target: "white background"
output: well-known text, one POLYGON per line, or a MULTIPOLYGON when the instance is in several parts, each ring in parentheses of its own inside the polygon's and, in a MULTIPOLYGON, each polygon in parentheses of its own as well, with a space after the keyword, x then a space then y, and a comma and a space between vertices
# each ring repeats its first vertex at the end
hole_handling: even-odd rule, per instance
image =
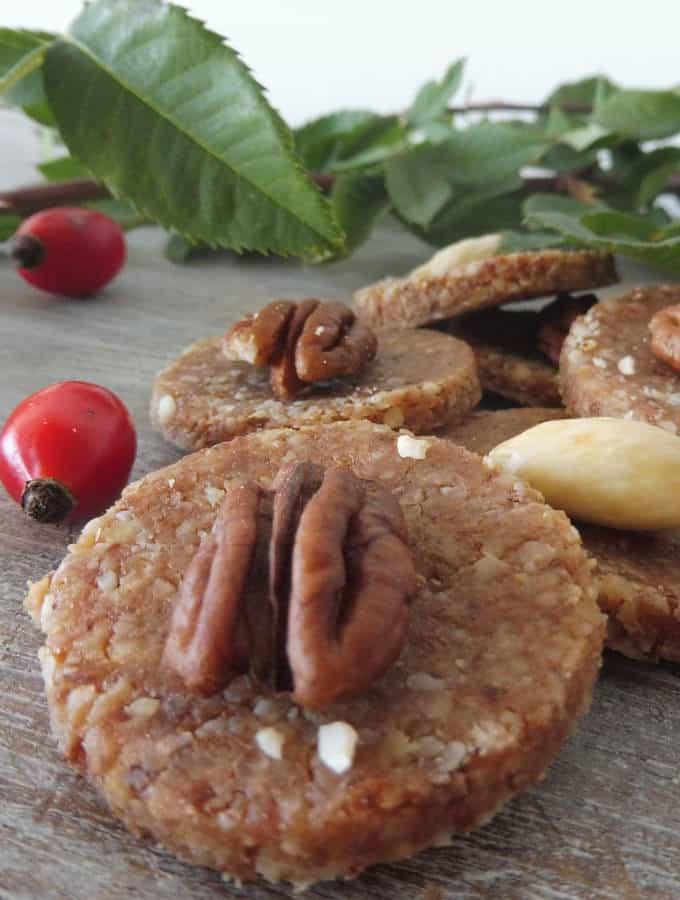
MULTIPOLYGON (((556 82, 600 71, 628 85, 661 87, 680 84, 680 0, 430 0, 244 0, 183 0, 188 10, 230 40, 269 91, 270 98, 292 125, 339 107, 361 107, 390 112, 404 107, 423 80, 441 75, 450 61, 462 55, 469 59, 467 85, 476 99, 502 98, 538 102, 556 82)), ((81 0, 0 0, 0 25, 63 30, 81 7, 81 0)))

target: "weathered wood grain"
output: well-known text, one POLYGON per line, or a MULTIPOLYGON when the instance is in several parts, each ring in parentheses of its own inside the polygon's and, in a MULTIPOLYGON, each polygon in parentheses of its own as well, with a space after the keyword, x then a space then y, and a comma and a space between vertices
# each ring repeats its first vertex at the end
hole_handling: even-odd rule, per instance
MULTIPOLYGON (((591 712, 553 766, 544 785, 512 802, 491 824, 448 848, 430 851, 402 864, 377 867, 356 882, 321 885, 306 894, 309 898, 399 900, 584 900, 671 900, 680 896, 680 668, 642 666, 611 654, 606 662, 591 712)), ((389 272, 399 272, 420 261, 422 249, 412 240, 386 230, 352 261, 310 270, 296 264, 224 257, 178 269, 161 259, 161 236, 150 230, 132 238, 129 264, 121 278, 98 298, 86 302, 54 300, 32 291, 7 270, 0 271, 0 421, 26 394, 61 378, 95 380, 117 392, 130 407, 138 426, 140 442, 135 477, 176 459, 179 455, 150 430, 147 417, 149 385, 155 371, 189 341, 221 331, 236 315, 274 296, 319 295, 343 297, 361 284, 389 272)), ((128 834, 109 814, 92 790, 60 758, 51 739, 36 652, 41 641, 21 607, 26 579, 39 577, 59 561, 75 531, 30 523, 3 493, 0 497, 0 897, 116 900, 245 897, 262 900, 292 896, 286 889, 257 885, 242 889, 224 884, 216 874, 187 866, 128 834)))

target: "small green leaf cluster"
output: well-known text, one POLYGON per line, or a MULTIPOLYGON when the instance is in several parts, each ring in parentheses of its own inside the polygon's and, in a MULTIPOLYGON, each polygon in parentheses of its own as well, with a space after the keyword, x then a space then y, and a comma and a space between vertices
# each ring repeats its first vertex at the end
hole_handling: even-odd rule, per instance
POLYGON ((501 104, 451 105, 463 86, 464 60, 456 60, 439 80, 428 81, 401 114, 385 115, 366 110, 343 110, 324 115, 295 130, 289 129, 237 53, 182 8, 159 0, 96 0, 89 2, 66 35, 0 29, 0 95, 41 123, 56 129, 70 154, 40 167, 48 181, 92 176, 110 190, 109 212, 129 224, 154 220, 173 234, 169 253, 177 262, 191 259, 199 246, 272 253, 319 261, 345 256, 363 244, 380 218, 389 214, 434 247, 486 232, 503 232, 505 250, 559 246, 579 246, 612 251, 672 272, 680 272, 680 224, 673 213, 674 195, 680 192, 680 148, 671 142, 680 132, 680 90, 628 90, 600 75, 561 85, 536 107, 501 104))

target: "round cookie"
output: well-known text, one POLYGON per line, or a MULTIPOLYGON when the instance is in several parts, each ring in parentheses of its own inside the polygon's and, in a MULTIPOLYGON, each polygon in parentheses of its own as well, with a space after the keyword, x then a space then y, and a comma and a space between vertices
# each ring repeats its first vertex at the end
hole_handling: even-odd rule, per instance
POLYGON ((585 290, 613 283, 618 280, 612 255, 590 251, 564 251, 551 249, 507 254, 469 263, 450 274, 410 276, 399 278, 386 278, 355 293, 354 308, 358 316, 371 327, 380 328, 389 325, 403 327, 423 325, 484 308, 561 292, 585 290))
POLYGON ((444 427, 437 431, 437 436, 461 445, 472 452, 484 456, 501 443, 540 423, 556 419, 566 418, 566 411, 557 409, 536 407, 532 408, 515 408, 495 410, 483 410, 473 411, 460 423, 444 427))
POLYGON ((606 645, 630 657, 654 661, 661 659, 680 662, 680 548, 677 536, 624 532, 582 524, 579 528, 585 548, 596 558, 599 587, 598 601, 601 608, 608 616, 606 645))
POLYGON ((492 309, 452 320, 440 326, 443 330, 460 338, 470 345, 475 355, 478 374, 482 388, 523 406, 561 407, 562 403, 559 389, 557 368, 538 348, 538 333, 543 321, 542 312, 535 310, 492 309))
POLYGON ((417 459, 397 453, 397 436, 387 428, 360 422, 253 434, 197 453, 130 486, 112 510, 88 526, 55 573, 33 586, 26 604, 47 635, 41 654, 52 724, 64 752, 90 779, 132 831, 149 834, 184 858, 245 880, 259 875, 301 883, 356 874, 377 861, 401 858, 484 822, 515 794, 538 780, 587 705, 600 660, 604 621, 595 604, 591 570, 577 535, 564 515, 546 507, 535 492, 510 477, 490 471, 477 456, 437 438, 419 439, 417 459), (398 660, 366 692, 314 714, 294 706, 287 694, 265 695, 242 675, 221 693, 205 697, 190 696, 159 665, 177 588, 203 535, 210 530, 226 484, 244 476, 268 487, 282 463, 307 459, 330 466, 351 467, 359 477, 375 480, 395 492, 406 518, 420 587, 412 605, 408 639, 398 660), (349 723, 360 736, 352 766, 340 776, 323 764, 316 749, 319 725, 336 721, 349 723), (283 740, 281 760, 263 753, 254 737, 264 727, 275 728, 283 740))
POLYGON ((461 418, 479 402, 481 394, 473 353, 465 343, 435 331, 423 330, 406 332, 393 330, 380 333, 377 356, 358 375, 315 386, 292 402, 283 402, 273 397, 267 369, 229 360, 221 350, 221 338, 217 337, 195 343, 156 377, 152 393, 151 416, 153 425, 170 441, 185 449, 198 449, 250 432, 273 427, 295 427, 353 419, 365 419, 397 428, 404 426, 417 433, 428 432, 445 423, 461 418))
POLYGON ((569 411, 578 416, 603 416, 641 420, 676 433, 680 432, 680 375, 653 355, 650 349, 649 321, 658 310, 680 302, 680 284, 639 288, 622 296, 601 301, 574 322, 564 345, 560 361, 561 384, 565 405, 569 411))

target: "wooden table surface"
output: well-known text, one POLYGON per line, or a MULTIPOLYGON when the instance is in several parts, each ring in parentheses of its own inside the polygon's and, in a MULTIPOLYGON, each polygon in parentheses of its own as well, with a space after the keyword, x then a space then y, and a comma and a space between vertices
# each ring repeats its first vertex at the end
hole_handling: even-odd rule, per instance
MULTIPOLYGON (((446 849, 431 850, 403 863, 376 867, 358 881, 317 886, 305 895, 310 898, 389 898, 393 900, 469 900, 480 898, 555 900, 669 900, 680 897, 680 668, 642 665, 610 653, 606 658, 591 711, 554 763, 544 784, 514 801, 487 826, 446 849)), ((150 430, 146 411, 153 374, 190 341, 221 331, 234 317, 274 296, 347 296, 354 288, 385 273, 402 271, 422 260, 423 251, 417 242, 386 229, 350 261, 321 268, 305 268, 297 264, 225 256, 178 268, 162 259, 162 235, 152 228, 131 235, 129 262, 121 277, 97 298, 84 302, 54 299, 31 290, 7 267, 0 271, 0 422, 26 394, 60 379, 82 379, 102 384, 119 394, 135 417, 140 443, 134 478, 177 459, 180 455, 150 430)), ((57 564, 77 532, 74 528, 33 525, 0 489, 0 897, 122 900, 126 898, 208 898, 245 897, 262 900, 292 896, 288 889, 258 884, 241 889, 225 885, 216 873, 184 865, 158 849, 131 836, 109 814, 92 789, 62 761, 51 738, 36 653, 41 639, 21 607, 27 579, 37 579, 57 564)), ((15 121, 0 113, 2 139, 15 121)), ((4 166, 1 182, 11 183, 11 167, 4 166)))

